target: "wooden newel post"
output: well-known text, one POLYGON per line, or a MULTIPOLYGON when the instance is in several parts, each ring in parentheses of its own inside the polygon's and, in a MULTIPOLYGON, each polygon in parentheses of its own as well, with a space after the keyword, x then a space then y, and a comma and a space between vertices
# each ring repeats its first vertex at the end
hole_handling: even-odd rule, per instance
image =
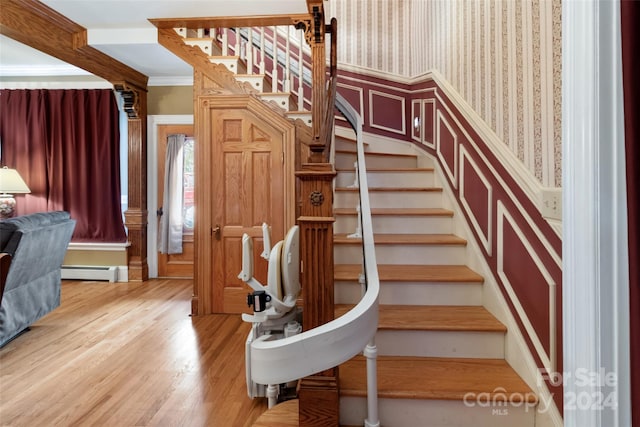
MULTIPOLYGON (((303 302, 303 330, 309 330, 329 322, 334 319, 334 285, 333 230, 333 193, 332 184, 336 173, 331 163, 304 163, 296 175, 300 181, 301 216, 297 219, 300 230, 300 251, 302 259, 301 278, 303 302)), ((338 426, 339 418, 338 367, 301 379, 299 395, 299 423, 300 427, 338 426)))

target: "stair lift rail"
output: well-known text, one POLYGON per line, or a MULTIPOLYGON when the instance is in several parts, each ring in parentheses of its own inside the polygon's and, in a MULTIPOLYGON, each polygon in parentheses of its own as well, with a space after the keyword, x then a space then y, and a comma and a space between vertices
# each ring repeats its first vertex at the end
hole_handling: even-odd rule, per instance
MULTIPOLYGON (((367 358, 367 376, 368 412, 365 427, 379 427, 377 387, 377 351, 375 339, 378 323, 379 280, 374 245, 362 131, 362 119, 356 111, 336 90, 336 68, 335 47, 332 46, 331 67, 333 71, 327 86, 328 99, 335 97, 335 106, 343 115, 355 131, 357 139, 357 180, 360 194, 359 215, 363 246, 363 297, 355 307, 340 317, 319 327, 285 338, 276 338, 267 334, 256 338, 250 344, 250 359, 246 362, 250 365, 251 379, 255 383, 268 385, 287 383, 335 367, 361 353, 367 358)), ((303 85, 311 85, 310 72, 305 65, 303 43, 298 44, 297 58, 289 58, 293 53, 291 47, 291 31, 287 28, 285 39, 279 49, 279 28, 273 27, 269 35, 263 28, 255 32, 244 29, 221 29, 222 51, 229 51, 228 40, 232 35, 236 43, 235 49, 236 55, 248 52, 240 47, 243 38, 251 51, 255 46, 261 48, 259 69, 264 70, 264 54, 271 58, 273 66, 272 73, 274 90, 280 82, 284 91, 290 89, 292 75, 298 78, 298 108, 302 109, 305 103, 303 85), (278 75, 278 64, 282 67, 282 76, 278 75)), ((333 121, 333 108, 327 108, 327 115, 322 119, 328 124, 333 121)), ((335 43, 335 23, 332 19, 332 42, 335 43)), ((328 159, 333 148, 331 143, 325 155, 328 159)))
POLYGON ((363 351, 367 359, 368 385, 368 417, 364 424, 370 427, 378 426, 376 356, 374 337, 377 330, 378 318, 379 280, 374 245, 362 136, 362 120, 344 98, 338 95, 336 101, 336 105, 350 123, 354 123, 358 140, 358 154, 360 179, 361 209, 363 233, 364 272, 366 292, 360 302, 344 315, 321 326, 290 337, 279 339, 271 339, 268 335, 262 336, 252 342, 250 359, 252 380, 260 384, 279 384, 299 379, 340 365, 363 351))
MULTIPOLYGON (((374 244, 372 223, 364 149, 362 123, 362 119, 352 106, 337 92, 336 97, 336 107, 346 119, 356 133, 357 153, 355 168, 356 172, 356 180, 359 190, 359 203, 357 207, 358 217, 358 228, 357 232, 362 237, 363 247, 363 272, 360 278, 363 288, 363 293, 366 297, 371 287, 375 287, 377 293, 379 289, 379 279, 374 244)), ((377 388, 377 348, 374 334, 364 349, 363 354, 367 360, 367 397, 368 415, 365 421, 365 427, 379 427, 377 388)))

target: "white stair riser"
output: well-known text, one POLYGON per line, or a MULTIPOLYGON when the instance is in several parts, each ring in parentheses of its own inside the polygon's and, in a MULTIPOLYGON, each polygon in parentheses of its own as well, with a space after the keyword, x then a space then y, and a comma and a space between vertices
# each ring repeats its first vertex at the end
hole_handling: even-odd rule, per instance
POLYGON ((213 63, 223 65, 230 71, 235 74, 237 74, 239 59, 236 57, 210 57, 209 60, 213 63))
POLYGON ((287 111, 289 110, 289 93, 277 94, 263 94, 265 93, 259 95, 263 100, 276 103, 279 107, 287 111))
MULTIPOLYGON (((458 245, 416 245, 412 244, 382 245, 375 245, 377 262, 380 264, 400 264, 445 265, 460 265, 465 263, 466 259, 466 247, 458 245)), ((336 264, 355 264, 361 262, 362 258, 362 249, 361 245, 348 244, 334 244, 334 259, 336 264)))
MULTIPOLYGON (((400 171, 394 172, 369 171, 367 174, 367 179, 369 187, 421 187, 433 187, 435 183, 433 171, 427 171, 405 172, 400 171)), ((336 180, 336 186, 341 187, 348 187, 354 184, 355 176, 355 172, 347 172, 343 171, 338 173, 336 180)))
MULTIPOLYGON (((417 161, 415 157, 409 156, 394 156, 372 155, 365 155, 366 168, 413 168, 417 167, 417 161)), ((354 163, 356 160, 356 155, 349 153, 336 153, 335 167, 338 169, 344 169, 353 168, 354 163)))
MULTIPOLYGON (((498 402, 486 402, 480 399, 480 403, 473 395, 469 395, 467 400, 443 400, 395 399, 382 398, 379 401, 379 411, 380 423, 385 427, 414 427, 418 426, 433 427, 458 427, 462 426, 485 427, 534 427, 535 423, 536 407, 517 403, 513 404, 498 402)), ((342 396, 340 400, 340 425, 362 425, 367 416, 366 398, 358 397, 342 396)))
MULTIPOLYGON (((338 150, 345 151, 356 152, 356 143, 352 141, 345 140, 341 138, 336 138, 335 143, 335 149, 338 150)), ((365 152, 367 149, 367 145, 364 146, 365 152)))
POLYGON ((301 111, 299 112, 289 112, 287 115, 288 118, 294 120, 300 119, 301 120, 305 123, 310 126, 312 125, 312 116, 311 112, 301 111))
POLYGON ((447 331, 387 330, 379 330, 376 335, 376 343, 379 355, 394 356, 441 357, 470 358, 504 358, 504 332, 447 331))
MULTIPOLYGON (((451 217, 421 216, 411 216, 373 215, 372 218, 374 233, 387 234, 444 234, 451 233, 453 229, 453 221, 451 217)), ((336 221, 334 224, 334 232, 351 234, 356 230, 357 224, 357 219, 356 215, 336 215, 336 221)))
POLYGON ((213 39, 190 39, 192 40, 185 39, 185 44, 196 47, 199 47, 205 54, 210 55, 211 55, 212 51, 213 39))
POLYGON ((237 75, 236 77, 237 81, 250 83, 253 88, 258 91, 261 92, 263 91, 264 83, 264 77, 260 75, 237 75))
MULTIPOLYGON (((382 281, 379 296, 380 304, 414 305, 482 305, 482 283, 451 283, 429 282, 392 282, 382 281)), ((362 297, 361 285, 357 282, 341 281, 335 281, 335 304, 356 304, 362 297)))
MULTIPOLYGON (((370 191, 369 197, 372 208, 386 208, 393 207, 416 208, 437 208, 442 206, 442 193, 437 191, 406 191, 400 192, 384 191, 380 192, 376 191, 370 191)), ((336 191, 334 207, 339 208, 355 208, 359 202, 359 193, 355 191, 336 191)))

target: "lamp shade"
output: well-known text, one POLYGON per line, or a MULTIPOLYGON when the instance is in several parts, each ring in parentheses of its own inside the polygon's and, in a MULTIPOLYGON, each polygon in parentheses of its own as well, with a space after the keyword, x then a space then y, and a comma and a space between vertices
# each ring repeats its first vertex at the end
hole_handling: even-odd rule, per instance
POLYGON ((6 167, 0 168, 0 193, 16 194, 23 193, 29 193, 31 192, 29 188, 25 182, 19 174, 16 169, 10 169, 6 167))

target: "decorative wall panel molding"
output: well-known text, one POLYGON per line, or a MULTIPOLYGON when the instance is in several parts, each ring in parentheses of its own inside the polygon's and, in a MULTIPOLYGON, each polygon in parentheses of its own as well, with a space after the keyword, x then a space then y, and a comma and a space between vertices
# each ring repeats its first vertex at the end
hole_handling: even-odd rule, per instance
POLYGON ((538 254, 529 241, 516 221, 503 204, 498 200, 497 211, 497 273, 511 301, 537 354, 548 372, 556 372, 557 360, 556 283, 538 254), (510 234, 515 237, 508 240, 505 236, 510 234), (514 258, 518 260, 517 267, 513 263, 514 258), (506 241, 510 243, 509 247, 505 249, 506 241), (527 303, 527 307, 523 307, 523 303, 527 303), (546 289, 539 285, 546 285, 546 289))
MULTIPOLYGON (((364 115, 364 102, 363 93, 364 89, 361 87, 338 82, 337 87, 338 92, 352 105, 359 114, 364 115)), ((346 121, 342 115, 339 114, 334 117, 339 120, 346 121)))
POLYGON ((446 173, 454 188, 458 187, 457 177, 458 153, 458 136, 457 134, 439 109, 436 114, 436 135, 437 155, 446 173))
POLYGON ((435 149, 436 147, 435 134, 436 112, 436 103, 435 99, 427 99, 422 101, 422 111, 423 113, 421 122, 422 126, 422 133, 421 131, 422 138, 421 142, 428 147, 435 149))
POLYGON ((375 128, 395 133, 402 135, 406 135, 406 117, 405 98, 400 96, 390 94, 374 90, 369 90, 369 126, 375 128))
POLYGON ((492 233, 493 189, 489 181, 485 176, 476 162, 464 146, 460 146, 460 201, 488 255, 492 256, 492 233))

